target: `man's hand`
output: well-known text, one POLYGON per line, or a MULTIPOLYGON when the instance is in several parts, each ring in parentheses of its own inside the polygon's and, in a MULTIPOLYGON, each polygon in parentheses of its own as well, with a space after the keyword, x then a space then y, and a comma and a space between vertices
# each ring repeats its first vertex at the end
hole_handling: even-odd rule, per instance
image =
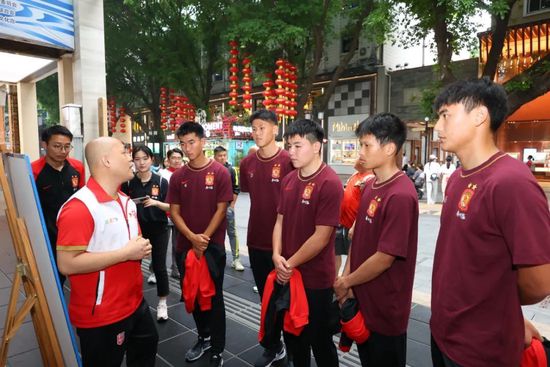
POLYGON ((526 319, 524 319, 525 337, 524 344, 525 342, 525 348, 529 347, 531 344, 533 338, 537 339, 541 341, 542 341, 542 338, 539 332, 531 322, 526 319))
POLYGON ((341 276, 336 279, 333 286, 335 294, 336 297, 340 304, 341 304, 347 299, 349 295, 350 289, 349 285, 347 283, 347 279, 345 276, 341 276))
POLYGON ((140 236, 137 236, 129 241, 124 248, 126 257, 125 255, 126 260, 140 260, 150 255, 152 250, 152 247, 149 240, 144 238, 140 236))
POLYGON ((147 197, 143 202, 143 206, 145 207, 158 206, 158 201, 153 199, 149 197, 147 197))
POLYGON ((289 281, 292 274, 292 269, 285 258, 283 256, 279 255, 273 255, 273 261, 274 265, 277 275, 277 281, 281 284, 285 284, 289 281))
POLYGON ((189 239, 192 244, 193 250, 198 258, 200 259, 200 258, 208 246, 208 244, 210 240, 210 238, 204 234, 192 234, 189 238, 189 239))

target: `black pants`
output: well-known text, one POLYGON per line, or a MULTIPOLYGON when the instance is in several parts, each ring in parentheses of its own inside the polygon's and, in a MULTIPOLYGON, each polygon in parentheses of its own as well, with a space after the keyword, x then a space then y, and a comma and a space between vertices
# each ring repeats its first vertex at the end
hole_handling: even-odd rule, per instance
POLYGON ((311 366, 311 350, 312 348, 317 367, 336 367, 339 365, 337 352, 335 344, 332 339, 332 335, 329 329, 330 310, 333 296, 333 291, 331 287, 326 289, 306 289, 306 294, 309 307, 309 323, 304 329, 301 334, 297 336, 284 332, 284 337, 285 343, 289 352, 293 357, 294 366, 307 367, 311 366))
POLYGON ((261 250, 255 249, 249 247, 248 251, 249 253, 249 258, 254 279, 261 299, 263 296, 263 292, 265 287, 265 283, 268 275, 274 268, 272 257, 272 251, 261 250))
POLYGON ((396 336, 387 336, 371 331, 371 334, 369 338, 365 343, 358 345, 358 351, 361 363, 363 367, 405 367, 406 363, 406 351, 407 335, 406 333, 396 336))
POLYGON ((157 330, 146 301, 142 300, 141 304, 134 313, 127 318, 113 324, 95 328, 77 328, 77 333, 80 339, 83 367, 120 367, 126 352, 126 366, 133 367, 149 367, 155 365, 158 337, 157 330))
MULTIPOLYGON (((226 260, 225 247, 210 242, 205 252, 211 276, 215 285, 216 293, 212 300, 212 308, 208 311, 201 311, 197 302, 193 315, 199 336, 205 338, 211 336, 212 353, 222 353, 225 347, 226 322, 225 311, 225 307, 223 295, 223 283, 226 260)), ((185 269, 183 266, 187 252, 182 254, 180 274, 185 277, 185 269)))
POLYGON ((449 358, 440 350, 432 335, 431 340, 431 350, 432 362, 434 367, 461 367, 461 366, 453 361, 449 358))
POLYGON ((168 226, 159 224, 155 227, 150 227, 142 226, 142 236, 150 240, 152 247, 152 264, 157 283, 157 296, 164 297, 169 294, 169 283, 166 265, 167 248, 169 239, 168 226))

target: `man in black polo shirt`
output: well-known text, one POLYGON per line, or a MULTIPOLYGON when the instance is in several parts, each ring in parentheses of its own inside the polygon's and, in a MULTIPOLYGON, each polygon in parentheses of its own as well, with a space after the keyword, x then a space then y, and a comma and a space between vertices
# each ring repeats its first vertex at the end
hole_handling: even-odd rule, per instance
MULTIPOLYGON (((42 147, 45 149, 46 155, 35 161, 31 165, 38 192, 40 202, 45 220, 53 255, 57 263, 56 249, 57 233, 56 221, 58 212, 66 200, 80 188, 84 186, 85 177, 83 164, 79 161, 68 157, 72 148, 72 144, 73 135, 68 129, 60 125, 54 125, 43 131, 41 138, 42 142, 42 147)), ((60 272, 59 275, 62 286, 65 278, 60 272)))

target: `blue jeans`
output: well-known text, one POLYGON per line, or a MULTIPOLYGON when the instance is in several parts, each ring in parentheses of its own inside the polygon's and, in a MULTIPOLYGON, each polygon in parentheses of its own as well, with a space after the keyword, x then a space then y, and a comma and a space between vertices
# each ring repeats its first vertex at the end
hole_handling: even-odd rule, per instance
POLYGON ((239 245, 237 237, 235 219, 235 215, 234 208, 228 205, 226 214, 227 222, 227 234, 229 238, 230 246, 233 258, 234 261, 239 258, 239 245))

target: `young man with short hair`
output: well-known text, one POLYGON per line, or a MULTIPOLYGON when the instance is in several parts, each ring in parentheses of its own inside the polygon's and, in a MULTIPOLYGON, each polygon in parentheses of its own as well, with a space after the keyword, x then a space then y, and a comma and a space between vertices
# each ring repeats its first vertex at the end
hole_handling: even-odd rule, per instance
POLYGON ((332 286, 335 278, 335 261, 334 250, 335 228, 339 223, 339 210, 343 195, 342 183, 334 171, 322 161, 321 151, 324 132, 320 124, 310 120, 297 120, 289 126, 285 134, 289 149, 290 158, 296 170, 287 175, 283 180, 277 212, 277 218, 273 233, 273 261, 279 284, 286 284, 290 280, 295 269, 300 270, 309 308, 309 322, 299 336, 284 331, 285 343, 292 357, 295 366, 311 366, 311 348, 318 366, 338 367, 338 357, 329 327, 330 309, 333 296, 332 286))
POLYGON ((222 353, 225 346, 225 333, 226 327, 224 299, 222 290, 226 258, 224 244, 226 228, 226 212, 228 203, 233 200, 230 177, 227 169, 216 161, 206 157, 203 150, 206 142, 203 128, 199 123, 185 122, 176 131, 182 150, 189 159, 189 163, 174 173, 170 180, 167 202, 170 203, 170 211, 172 220, 181 234, 178 238, 177 256, 180 273, 185 279, 185 270, 183 266, 186 256, 194 256, 188 253, 191 249, 197 258, 206 257, 210 274, 215 286, 215 294, 211 300, 211 309, 207 311, 196 305, 193 312, 193 317, 196 323, 198 334, 198 341, 186 354, 186 360, 190 362, 198 360, 207 349, 212 349, 210 366, 215 367, 223 365, 222 353))
POLYGON ((406 361, 407 327, 410 314, 417 248, 418 218, 419 213, 417 195, 413 184, 404 172, 400 170, 397 160, 402 146, 406 139, 406 125, 395 115, 387 113, 370 116, 355 129, 361 145, 360 154, 366 168, 373 170, 376 178, 368 182, 363 192, 355 224, 353 238, 349 256, 344 273, 334 284, 336 295, 340 302, 354 296, 357 300, 360 311, 371 334, 367 341, 357 346, 362 366, 386 366, 405 367, 406 361))
MULTIPOLYGON (((66 127, 59 125, 54 125, 44 130, 41 136, 42 141, 41 145, 44 149, 46 153, 43 157, 31 163, 31 165, 39 197, 54 258, 57 264, 57 253, 55 249, 57 238, 57 231, 56 222, 58 213, 61 207, 76 191, 84 186, 85 178, 84 167, 81 161, 68 157, 72 148, 73 135, 66 127)), ((62 287, 66 277, 59 273, 61 283, 62 287)))
POLYGON ((434 107, 439 116, 436 126, 442 149, 456 154, 462 165, 449 178, 441 214, 441 223, 434 260, 432 286, 432 314, 430 324, 432 336, 432 357, 434 366, 519 367, 524 347, 537 335, 531 324, 524 321, 521 305, 537 303, 550 294, 550 215, 547 198, 528 168, 521 162, 500 151, 495 144, 495 134, 507 115, 507 96, 503 87, 484 77, 478 80, 456 82, 447 87, 435 100, 434 107))
POLYGON ((233 199, 227 209, 227 235, 228 235, 233 259, 231 265, 236 271, 244 271, 244 268, 239 258, 239 244, 236 231, 235 216, 235 205, 240 191, 237 181, 235 169, 233 167, 227 160, 227 150, 221 146, 217 146, 214 150, 214 159, 228 169, 230 174, 233 192, 233 199))
POLYGON ((132 160, 125 146, 120 140, 108 137, 100 137, 86 144, 85 153, 91 177, 83 188, 76 193, 62 206, 57 223, 58 231, 57 251, 59 270, 68 276, 71 284, 69 310, 71 322, 76 328, 80 341, 83 367, 108 366, 121 366, 125 355, 127 366, 155 366, 158 334, 147 303, 143 297, 143 276, 141 270, 141 260, 151 254, 151 243, 141 236, 135 202, 118 190, 122 184, 133 177, 132 160))
MULTIPOLYGON (((258 110, 249 118, 252 126, 252 135, 258 149, 252 150, 240 163, 240 187, 242 192, 248 192, 250 196, 250 212, 248 225, 247 244, 252 272, 261 300, 268 274, 273 270, 272 253, 273 255, 272 235, 277 215, 277 205, 280 193, 281 183, 285 176, 294 169, 287 151, 278 147, 275 140, 278 133, 277 117, 274 112, 266 110, 258 110)), ((284 358, 286 354, 283 342, 272 345, 266 345, 263 353, 255 363, 255 367, 269 366, 273 362, 284 358)))

